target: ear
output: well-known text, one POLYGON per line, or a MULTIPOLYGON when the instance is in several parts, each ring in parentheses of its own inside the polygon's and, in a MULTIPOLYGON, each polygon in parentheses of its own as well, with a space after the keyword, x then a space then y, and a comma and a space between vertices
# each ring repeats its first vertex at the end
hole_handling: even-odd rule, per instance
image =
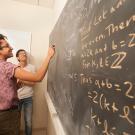
POLYGON ((18 56, 17 59, 19 61, 20 61, 18 56))

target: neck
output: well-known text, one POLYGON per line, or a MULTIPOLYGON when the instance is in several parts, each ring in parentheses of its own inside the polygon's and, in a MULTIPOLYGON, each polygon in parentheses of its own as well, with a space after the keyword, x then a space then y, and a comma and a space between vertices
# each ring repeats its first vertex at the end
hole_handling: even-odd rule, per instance
POLYGON ((28 62, 22 61, 19 63, 21 67, 24 67, 28 64, 26 63, 28 62))
POLYGON ((1 56, 0 55, 0 60, 2 60, 6 61, 7 59, 1 56))

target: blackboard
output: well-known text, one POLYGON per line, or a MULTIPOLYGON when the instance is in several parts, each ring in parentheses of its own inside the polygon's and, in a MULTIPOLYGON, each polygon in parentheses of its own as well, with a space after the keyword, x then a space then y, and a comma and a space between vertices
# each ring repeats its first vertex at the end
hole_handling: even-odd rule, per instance
POLYGON ((55 26, 50 36, 50 43, 54 43, 56 46, 56 53, 50 64, 48 74, 48 91, 67 135, 135 135, 135 0, 69 0, 66 5, 55 26))

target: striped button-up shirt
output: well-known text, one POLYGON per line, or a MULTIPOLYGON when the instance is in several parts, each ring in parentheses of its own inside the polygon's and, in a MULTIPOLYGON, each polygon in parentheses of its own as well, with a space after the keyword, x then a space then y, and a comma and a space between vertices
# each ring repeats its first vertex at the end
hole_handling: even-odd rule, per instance
POLYGON ((15 68, 19 67, 9 62, 3 61, 5 60, 0 60, 0 110, 4 110, 9 109, 15 106, 17 106, 18 102, 17 93, 17 82, 15 77, 14 79, 14 74, 15 68))

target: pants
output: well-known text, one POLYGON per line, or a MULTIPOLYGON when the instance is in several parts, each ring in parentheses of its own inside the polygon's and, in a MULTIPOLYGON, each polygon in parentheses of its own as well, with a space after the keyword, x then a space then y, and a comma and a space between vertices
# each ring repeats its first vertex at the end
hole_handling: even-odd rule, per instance
POLYGON ((25 134, 28 135, 32 135, 32 104, 33 106, 32 101, 32 97, 28 97, 30 98, 25 98, 20 100, 19 107, 20 105, 20 111, 21 109, 24 113, 24 117, 25 129, 25 134))
POLYGON ((20 121, 20 111, 17 109, 13 109, 15 110, 1 111, 0 112, 0 135, 19 135, 20 121))

